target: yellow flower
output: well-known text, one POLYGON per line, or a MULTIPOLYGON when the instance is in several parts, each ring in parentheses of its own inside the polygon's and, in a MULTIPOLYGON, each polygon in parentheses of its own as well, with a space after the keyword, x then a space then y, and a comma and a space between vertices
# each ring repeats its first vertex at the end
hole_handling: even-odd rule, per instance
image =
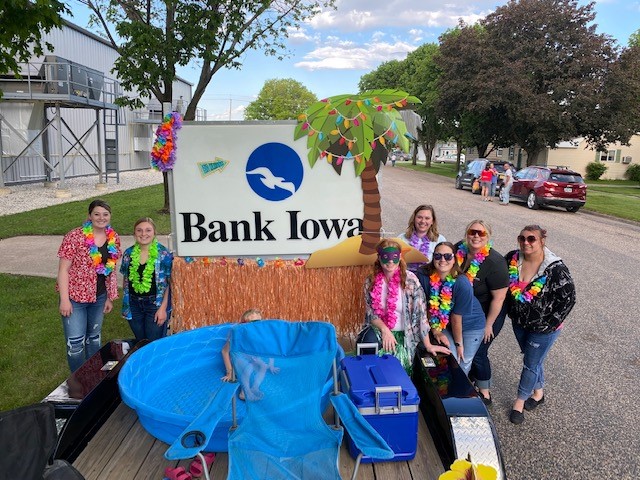
POLYGON ((497 480, 497 471, 493 467, 485 465, 472 463, 466 460, 457 459, 451 466, 450 470, 440 475, 438 480, 497 480))

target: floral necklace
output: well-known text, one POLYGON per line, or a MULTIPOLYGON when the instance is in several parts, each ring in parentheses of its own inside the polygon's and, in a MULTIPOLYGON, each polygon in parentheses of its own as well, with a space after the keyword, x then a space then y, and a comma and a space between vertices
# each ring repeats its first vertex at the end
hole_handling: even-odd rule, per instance
POLYGON ((446 328, 449 321, 450 312, 452 307, 452 289, 456 279, 449 275, 447 275, 443 283, 439 274, 436 272, 429 277, 430 281, 429 316, 429 320, 430 326, 436 330, 441 331, 446 328))
POLYGON ((143 270, 142 276, 139 275, 138 271, 140 264, 140 255, 141 251, 140 246, 136 241, 131 253, 131 262, 129 268, 129 279, 135 292, 140 294, 149 292, 152 284, 152 278, 155 268, 155 264, 158 254, 158 242, 155 238, 149 246, 148 257, 147 261, 143 270))
MULTIPOLYGON (((473 286, 474 280, 478 273, 481 265, 489 254, 492 247, 492 242, 490 241, 480 249, 474 256, 465 274, 473 286)), ((466 242, 460 243, 460 245, 456 253, 457 265, 462 266, 468 253, 468 248, 466 242)))
POLYGON ((546 274, 538 278, 533 281, 530 288, 522 290, 519 283, 519 275, 518 266, 519 252, 516 250, 510 261, 508 270, 510 279, 509 284, 509 291, 516 301, 523 303, 530 303, 541 291, 547 280, 546 274))
POLYGON ((386 301, 386 305, 382 305, 382 296, 385 280, 385 276, 383 272, 378 272, 375 277, 373 287, 371 291, 372 304, 372 308, 376 316, 382 320, 391 330, 397 325, 396 307, 400 289, 400 271, 397 269, 388 283, 388 293, 386 301))
POLYGON ((119 256, 116 244, 116 234, 112 227, 108 224, 105 228, 105 232, 107 241, 107 249, 109 256, 105 265, 102 261, 102 255, 99 249, 95 243, 92 222, 89 220, 82 225, 82 229, 85 239, 85 245, 88 247, 90 256, 97 273, 107 276, 114 270, 117 260, 119 256))
POLYGON ((426 258, 429 258, 429 253, 430 241, 427 235, 425 233, 424 237, 419 237, 414 231, 409 240, 409 244, 413 247, 420 251, 426 258), (421 243, 420 240, 422 238, 423 240, 421 243))

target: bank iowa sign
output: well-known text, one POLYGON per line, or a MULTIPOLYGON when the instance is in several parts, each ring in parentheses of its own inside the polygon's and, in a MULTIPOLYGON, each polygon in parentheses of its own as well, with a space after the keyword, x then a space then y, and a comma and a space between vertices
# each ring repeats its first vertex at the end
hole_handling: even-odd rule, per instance
POLYGON ((171 174, 172 218, 177 254, 181 256, 300 256, 333 246, 348 237, 359 234, 362 226, 363 206, 361 179, 353 174, 338 175, 328 163, 319 160, 312 169, 309 165, 305 139, 293 140, 295 123, 230 122, 226 123, 186 123, 178 133, 176 165, 171 174))

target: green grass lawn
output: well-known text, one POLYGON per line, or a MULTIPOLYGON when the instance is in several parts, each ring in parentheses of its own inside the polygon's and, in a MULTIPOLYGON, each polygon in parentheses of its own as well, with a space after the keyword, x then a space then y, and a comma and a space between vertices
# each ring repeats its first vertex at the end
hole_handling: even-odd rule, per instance
MULTIPOLYGON (((6 216, 0 216, 0 239, 24 235, 63 235, 72 229, 80 225, 87 217, 87 209, 92 199, 87 199, 48 207, 6 216)), ((147 216, 152 218, 156 224, 159 234, 167 234, 171 231, 169 214, 159 214, 164 202, 163 185, 159 184, 138 189, 116 192, 95 198, 102 198, 110 204, 112 211, 112 225, 117 232, 122 235, 132 234, 133 226, 137 219, 147 216)))
POLYGON ((432 163, 431 167, 427 168, 424 163, 419 163, 416 165, 412 165, 411 162, 399 162, 395 165, 415 171, 431 173, 451 178, 456 178, 457 172, 455 164, 450 164, 432 163))
MULTIPOLYGON (((55 280, 43 278, 0 274, 0 354, 0 410, 6 410, 34 403, 39 402, 69 375, 61 320, 57 306, 58 296, 55 291, 55 280)), ((103 344, 112 339, 133 337, 127 321, 120 316, 121 300, 115 300, 113 312, 105 316, 102 334, 103 344)))

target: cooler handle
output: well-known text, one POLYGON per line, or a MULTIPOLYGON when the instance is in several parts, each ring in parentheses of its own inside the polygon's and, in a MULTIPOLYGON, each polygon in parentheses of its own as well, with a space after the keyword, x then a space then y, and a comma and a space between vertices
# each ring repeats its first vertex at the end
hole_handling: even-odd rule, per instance
POLYGON ((396 408, 399 413, 402 409, 402 386, 386 386, 384 387, 375 387, 375 409, 376 413, 380 413, 381 410, 386 409, 384 410, 390 409, 394 410, 396 408), (384 393, 397 393, 397 407, 381 407, 380 402, 379 396, 384 393))

